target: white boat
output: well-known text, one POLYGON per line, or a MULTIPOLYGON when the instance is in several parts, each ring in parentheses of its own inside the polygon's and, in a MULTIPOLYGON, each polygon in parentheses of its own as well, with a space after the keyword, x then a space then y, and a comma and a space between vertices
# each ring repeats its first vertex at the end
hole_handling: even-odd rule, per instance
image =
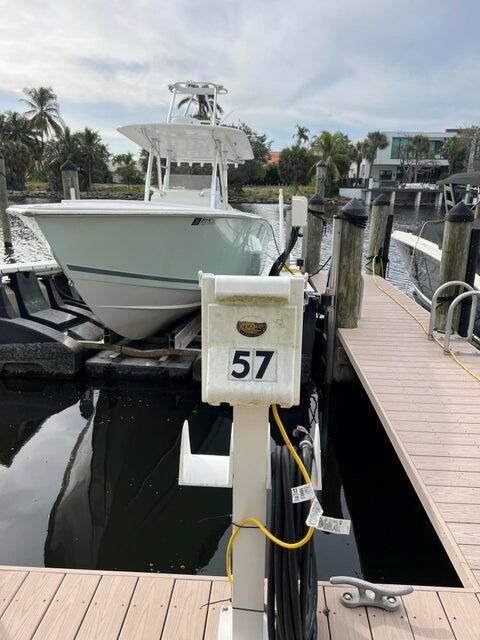
MULTIPOLYGON (((395 230, 392 234, 392 238, 396 241, 404 256, 410 272, 414 295, 418 302, 427 309, 431 309, 431 299, 440 282, 440 265, 442 253, 443 224, 427 224, 423 229, 421 238, 419 235, 420 231, 414 232, 395 230)), ((480 188, 480 172, 471 172, 460 174, 455 174, 439 182, 444 188, 444 199, 446 213, 462 200, 469 206, 473 208, 478 204, 479 200, 478 192, 480 188)), ((480 290, 480 254, 477 260, 477 272, 474 279, 474 287, 480 290)), ((475 335, 480 337, 480 317, 475 324, 475 335)))
POLYGON ((118 200, 69 200, 54 204, 34 204, 9 207, 9 212, 35 218, 56 259, 90 308, 107 327, 129 339, 142 339, 153 335, 200 306, 199 270, 221 274, 256 275, 263 271, 266 255, 265 251, 273 232, 269 222, 259 216, 232 209, 228 203, 227 173, 229 165, 242 163, 254 157, 246 133, 237 129, 218 125, 217 96, 227 92, 220 84, 187 82, 170 85, 171 100, 167 123, 130 125, 119 128, 120 132, 149 152, 144 201, 118 200), (182 175, 174 171, 184 164, 211 167, 210 175, 182 175), (202 119, 188 115, 192 105, 201 100, 208 118, 202 119), (173 116, 178 100, 186 97, 188 102, 182 116, 173 116), (153 188, 152 179, 154 160, 157 166, 158 184, 153 188))

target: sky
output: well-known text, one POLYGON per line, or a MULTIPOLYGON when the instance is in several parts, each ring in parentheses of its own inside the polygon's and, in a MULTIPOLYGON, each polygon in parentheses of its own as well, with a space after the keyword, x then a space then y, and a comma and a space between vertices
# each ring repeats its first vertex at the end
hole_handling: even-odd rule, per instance
POLYGON ((173 81, 192 80, 220 82, 230 90, 221 103, 229 123, 243 121, 270 138, 274 150, 291 144, 296 124, 308 127, 312 136, 324 130, 341 130, 355 140, 372 130, 409 131, 441 131, 446 128, 480 123, 480 0, 361 0, 175 0, 167 1, 139 0, 0 0, 0 110, 25 108, 19 101, 23 87, 51 86, 57 94, 63 118, 74 131, 88 126, 100 131, 113 154, 136 149, 115 130, 122 124, 164 121, 169 97, 167 85, 173 81))

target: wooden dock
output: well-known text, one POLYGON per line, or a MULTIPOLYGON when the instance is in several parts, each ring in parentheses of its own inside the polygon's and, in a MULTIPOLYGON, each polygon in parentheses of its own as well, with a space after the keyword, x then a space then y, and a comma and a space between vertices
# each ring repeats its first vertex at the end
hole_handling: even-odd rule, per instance
MULTIPOLYGON (((480 384, 462 368, 433 341, 429 341, 417 322, 379 287, 407 308, 428 328, 429 314, 391 284, 379 278, 364 275, 364 294, 362 315, 357 329, 339 329, 339 338, 381 421, 434 527, 464 586, 478 589, 480 578, 480 384)), ((451 340, 451 347, 465 364, 480 374, 480 352, 459 338, 451 340)), ((480 618, 477 632, 480 639, 480 618)))
MULTIPOLYGON (((51 569, 30 569, 22 567, 1 567, 0 572, 0 640, 217 640, 217 628, 221 608, 228 605, 230 586, 226 580, 219 578, 51 569)), ((343 588, 319 583, 318 622, 318 640, 478 640, 480 636, 480 594, 468 589, 438 589, 420 587, 412 594, 403 598, 399 609, 394 614, 371 608, 346 609, 338 600, 343 588)))

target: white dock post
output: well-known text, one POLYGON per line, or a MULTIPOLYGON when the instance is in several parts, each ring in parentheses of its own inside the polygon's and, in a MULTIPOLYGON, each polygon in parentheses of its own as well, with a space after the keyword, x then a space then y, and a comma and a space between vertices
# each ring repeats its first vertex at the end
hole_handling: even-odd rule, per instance
POLYGON ((61 165, 62 186, 65 199, 71 199, 73 200, 80 199, 79 176, 79 170, 74 163, 68 160, 61 165))
MULTIPOLYGON (((233 523, 239 523, 242 519, 252 516, 258 518, 261 522, 266 523, 266 498, 269 449, 268 444, 269 432, 268 407, 262 406, 249 407, 243 406, 233 406, 233 436, 234 440, 233 463, 233 523)), ((232 617, 235 633, 234 640, 261 640, 264 636, 264 588, 266 539, 263 533, 253 525, 247 525, 237 537, 233 555, 233 566, 232 617)))
POLYGON ((390 208, 392 208, 393 209, 395 205, 396 193, 396 192, 397 191, 393 190, 390 195, 390 208))
POLYGON ((422 192, 423 191, 418 191, 415 195, 415 200, 414 205, 415 209, 419 209, 421 204, 422 192))

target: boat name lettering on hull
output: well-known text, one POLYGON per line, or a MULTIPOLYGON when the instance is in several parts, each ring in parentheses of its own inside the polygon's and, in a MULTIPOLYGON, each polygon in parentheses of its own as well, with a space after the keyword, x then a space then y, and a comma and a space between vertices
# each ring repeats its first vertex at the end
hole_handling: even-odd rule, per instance
POLYGON ((214 222, 213 218, 208 218, 196 217, 192 222, 191 226, 195 226, 213 224, 214 222))

